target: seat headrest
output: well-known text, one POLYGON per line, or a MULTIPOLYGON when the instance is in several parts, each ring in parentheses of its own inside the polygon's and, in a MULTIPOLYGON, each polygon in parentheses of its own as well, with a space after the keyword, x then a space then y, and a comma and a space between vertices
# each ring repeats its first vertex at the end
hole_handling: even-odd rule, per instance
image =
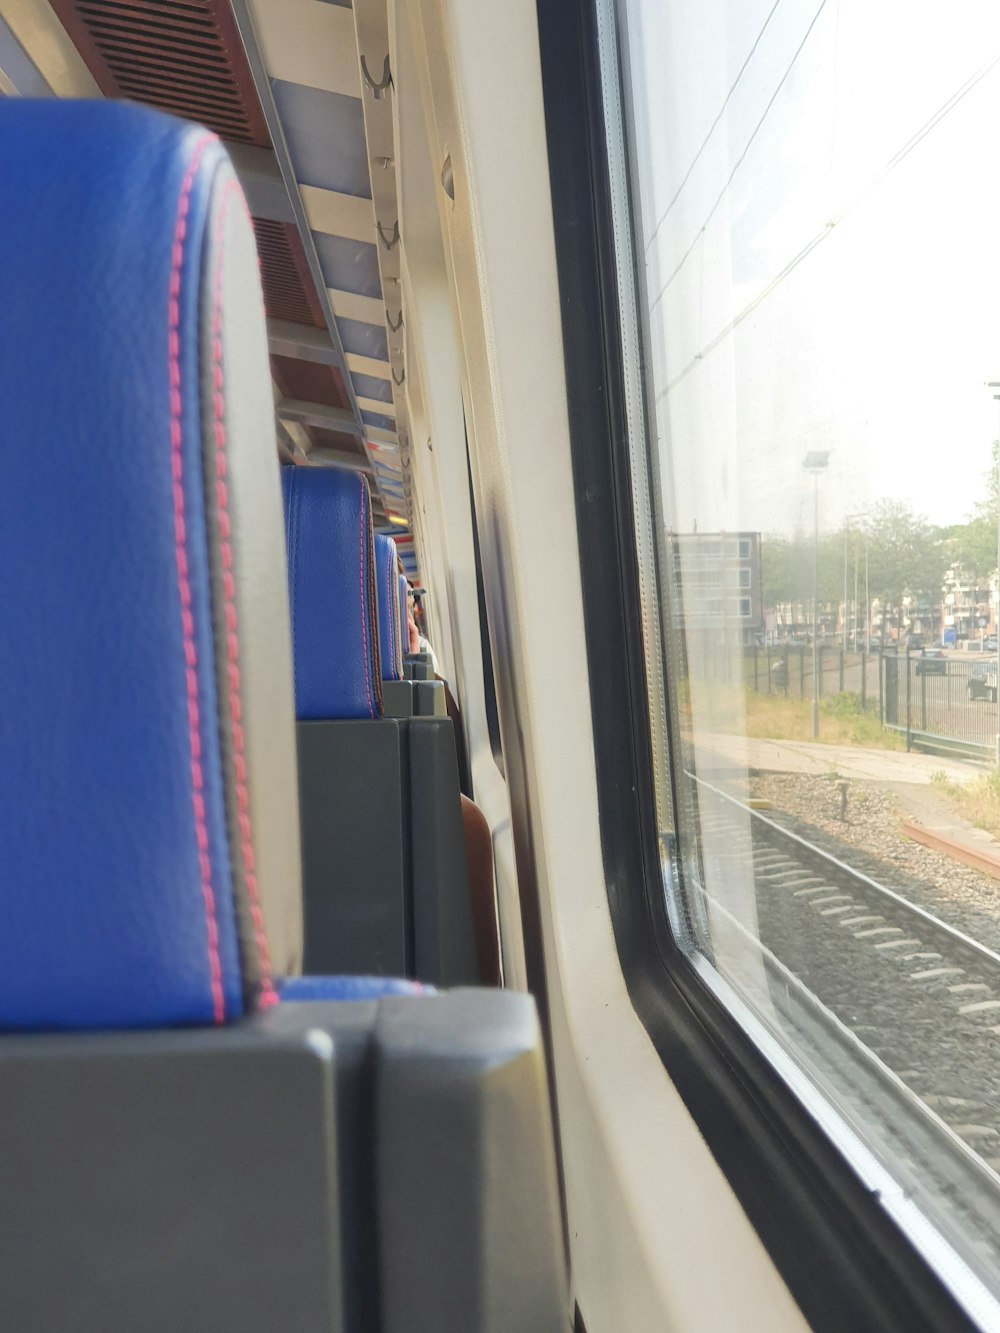
POLYGON ((366 477, 354 471, 308 467, 287 467, 282 469, 292 626, 296 714, 300 720, 379 717, 383 711, 375 582, 375 558, 370 494, 366 477))
POLYGON ((381 672, 383 680, 399 680, 403 679, 402 646, 400 634, 398 559, 395 542, 388 536, 379 535, 375 537, 376 589, 378 605, 381 672))
POLYGON ((287 600, 267 345, 253 232, 229 159, 213 134, 125 103, 0 100, 0 399, 5 445, 0 484, 0 557, 4 570, 0 664, 4 695, 0 729, 0 872, 3 888, 0 983, 0 1028, 134 1027, 224 1022, 273 995, 271 976, 297 970, 301 941, 297 797, 287 600))

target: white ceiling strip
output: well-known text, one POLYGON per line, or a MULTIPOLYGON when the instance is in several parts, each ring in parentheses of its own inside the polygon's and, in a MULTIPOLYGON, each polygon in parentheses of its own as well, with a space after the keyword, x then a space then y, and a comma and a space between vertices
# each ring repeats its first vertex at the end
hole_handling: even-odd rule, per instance
MULTIPOLYGON (((374 210, 372 200, 312 186, 299 185, 300 192, 310 226, 313 230, 370 244, 374 243, 376 238, 374 210)), ((331 5, 326 8, 337 8, 331 5)))
POLYGON ((339 317, 378 326, 380 328, 385 328, 385 308, 383 302, 379 299, 328 288, 331 303, 335 314, 339 317))
MULTIPOLYGON (((100 98, 102 94, 63 26, 46 0, 0 0, 0 14, 48 85, 57 96, 71 98, 100 98)), ((356 67, 356 47, 353 52, 356 67)))
POLYGON ((358 396, 357 401, 360 410, 395 418, 396 412, 395 404, 391 402, 384 402, 379 400, 358 396))
POLYGON ((252 0, 254 25, 269 74, 273 78, 314 88, 356 97, 361 95, 360 76, 357 62, 353 14, 350 9, 316 0, 252 0))
POLYGON ((391 379, 391 371, 389 362, 352 353, 346 353, 346 359, 349 370, 354 373, 389 380, 391 379))

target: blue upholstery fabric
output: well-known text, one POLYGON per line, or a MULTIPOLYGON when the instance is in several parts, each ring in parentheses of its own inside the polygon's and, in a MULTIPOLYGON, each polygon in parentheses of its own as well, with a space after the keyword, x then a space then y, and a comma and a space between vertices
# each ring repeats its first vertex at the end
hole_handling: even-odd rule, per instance
POLYGON ((282 469, 293 640, 296 712, 299 719, 375 718, 382 714, 381 678, 375 588, 375 564, 370 494, 365 476, 347 470, 298 467, 282 469))
POLYGON ((435 987, 415 981, 376 976, 305 976, 287 979, 280 987, 279 996, 281 1001, 290 1002, 372 1000, 388 996, 406 996, 437 993, 435 987))
POLYGON ((404 658, 410 654, 409 637, 409 628, 407 612, 407 600, 408 584, 405 575, 399 575, 399 582, 400 620, 402 643, 402 653, 404 658))
POLYGON ((132 1027, 221 1021, 241 1013, 241 974, 221 766, 202 446, 202 351, 199 336, 206 229, 220 180, 233 181, 228 159, 213 135, 144 109, 108 102, 0 100, 0 406, 5 444, 0 479, 0 558, 4 567, 0 672, 4 695, 0 718, 0 1028, 132 1027))
POLYGON ((402 645, 400 637, 399 586, 397 555, 395 543, 390 537, 379 535, 375 539, 376 577, 376 593, 378 605, 381 672, 384 680, 402 680, 402 645))

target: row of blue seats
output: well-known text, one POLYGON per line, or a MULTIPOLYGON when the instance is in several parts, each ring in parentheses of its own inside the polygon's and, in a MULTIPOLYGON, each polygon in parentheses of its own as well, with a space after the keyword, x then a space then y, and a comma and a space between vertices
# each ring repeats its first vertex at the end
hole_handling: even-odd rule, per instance
MULTIPOLYGON (((253 233, 231 163, 214 135, 127 104, 0 101, 0 417, 2 421, 0 713, 0 1192, 11 1220, 0 1256, 0 1328, 87 1333, 204 1329, 317 1333, 323 1330, 552 1330, 566 1326, 565 1281, 553 1144, 538 1023, 527 996, 471 990, 427 995, 416 981, 299 975, 304 948, 288 582, 265 329, 253 233)), ((371 601, 352 612, 374 627, 371 601)))
POLYGON ((444 705, 443 684, 402 680, 400 593, 394 542, 373 538, 371 501, 367 481, 359 472, 289 466, 282 471, 294 659, 305 901, 305 971, 349 970, 402 975, 441 985, 496 983, 497 927, 488 832, 485 859, 470 853, 465 842, 475 834, 475 809, 461 792, 455 732, 444 705), (439 697, 440 709, 413 707, 426 693, 439 697), (473 880, 469 869, 481 863, 484 870, 473 880))

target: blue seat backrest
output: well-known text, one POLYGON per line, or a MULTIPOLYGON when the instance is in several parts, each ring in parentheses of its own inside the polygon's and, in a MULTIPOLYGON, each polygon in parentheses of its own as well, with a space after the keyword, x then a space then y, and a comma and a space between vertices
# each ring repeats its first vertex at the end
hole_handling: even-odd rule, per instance
POLYGON ((274 995, 273 978, 297 969, 301 947, 296 780, 281 524, 265 333, 252 228, 228 157, 214 135, 138 107, 107 102, 31 102, 0 98, 0 414, 5 432, 0 477, 2 596, 0 750, 0 1029, 135 1027, 226 1022, 274 995))
POLYGON ((294 665, 296 715, 301 720, 380 717, 383 712, 371 499, 366 478, 358 472, 314 467, 287 467, 282 470, 294 665))
POLYGON ((395 542, 389 536, 379 535, 375 539, 376 579, 376 592, 378 601, 381 671, 383 680, 401 680, 403 676, 403 653, 400 629, 398 559, 395 542))

